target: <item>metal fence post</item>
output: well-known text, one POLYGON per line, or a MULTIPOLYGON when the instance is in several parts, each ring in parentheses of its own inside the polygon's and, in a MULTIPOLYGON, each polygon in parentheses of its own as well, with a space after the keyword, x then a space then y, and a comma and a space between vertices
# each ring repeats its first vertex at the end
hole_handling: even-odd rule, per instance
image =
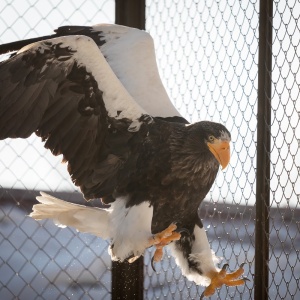
POLYGON ((115 3, 115 20, 116 24, 125 25, 125 26, 134 27, 140 29, 145 29, 145 0, 116 0, 115 3))
POLYGON ((124 262, 112 262, 112 300, 138 300, 143 299, 143 277, 144 279, 143 272, 144 266, 143 255, 139 259, 132 263, 124 262))
MULTIPOLYGON (((143 272, 144 264, 143 257, 141 257, 132 264, 126 262, 122 263, 118 262, 112 262, 112 300, 118 300, 124 299, 133 300, 139 300, 143 299, 143 288, 144 276, 143 272)), ((115 23, 126 26, 134 27, 140 29, 145 29, 145 0, 115 0, 115 23)))
POLYGON ((254 295, 256 300, 268 300, 269 272, 269 218, 270 196, 270 153, 271 125, 271 84, 272 56, 272 27, 273 5, 273 0, 260 1, 259 32, 259 51, 258 74, 258 90, 257 125, 257 164, 256 187, 256 213, 255 236, 255 293, 254 295))

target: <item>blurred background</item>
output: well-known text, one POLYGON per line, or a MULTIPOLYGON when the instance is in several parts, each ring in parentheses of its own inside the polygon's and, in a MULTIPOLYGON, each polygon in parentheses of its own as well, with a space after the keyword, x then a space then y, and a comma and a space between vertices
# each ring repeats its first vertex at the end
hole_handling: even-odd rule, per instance
MULTIPOLYGON (((257 151, 257 111, 259 26, 259 1, 239 0, 199 1, 147 0, 145 10, 145 28, 154 38, 160 75, 171 100, 184 117, 192 122, 207 119, 225 124, 232 136, 232 156, 230 164, 225 171, 220 172, 200 211, 213 250, 227 262, 232 270, 245 261, 245 274, 250 280, 245 286, 234 288, 223 287, 212 299, 254 299, 255 218, 257 151)), ((36 136, 24 140, 0 140, 0 299, 111 299, 111 264, 107 249, 107 242, 87 234, 80 234, 70 228, 61 229, 54 226, 51 220, 37 222, 26 216, 35 202, 34 198, 38 191, 48 191, 74 202, 83 203, 81 195, 71 181, 61 158, 52 156, 36 136)), ((272 79, 271 102, 270 200, 269 283, 269 299, 300 299, 299 281, 300 273, 299 253, 300 243, 299 223, 300 211, 299 197, 300 192, 300 45, 300 1, 273 1, 272 79)), ((0 44, 51 34, 58 27, 64 25, 91 25, 101 23, 115 23, 115 0, 74 1, 7 0, 0 2, 0 44)), ((185 279, 168 252, 153 272, 150 263, 151 248, 145 255, 144 277, 144 299, 199 299, 203 289, 185 279)))

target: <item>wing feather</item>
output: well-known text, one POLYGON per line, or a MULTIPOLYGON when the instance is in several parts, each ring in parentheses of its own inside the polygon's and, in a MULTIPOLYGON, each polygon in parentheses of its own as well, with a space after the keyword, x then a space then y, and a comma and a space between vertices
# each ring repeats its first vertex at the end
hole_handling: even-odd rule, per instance
POLYGON ((124 145, 135 134, 132 130, 138 131, 143 122, 151 122, 151 118, 143 118, 145 112, 133 99, 115 75, 97 46, 90 38, 83 36, 67 36, 38 42, 23 48, 16 55, 0 64, 0 81, 1 85, 0 96, 0 138, 15 137, 27 137, 34 132, 45 141, 45 147, 50 149, 54 155, 63 154, 64 161, 68 161, 68 170, 75 184, 79 185, 87 199, 110 195, 113 191, 117 171, 122 165, 127 156, 128 146, 124 145), (120 145, 119 149, 115 149, 116 145, 120 145))
POLYGON ((160 78, 156 61, 154 43, 152 37, 147 32, 133 28, 114 24, 99 24, 94 26, 64 26, 57 29, 56 32, 57 36, 79 34, 87 36, 93 39, 100 49, 112 69, 118 78, 122 83, 126 89, 139 105, 150 115, 157 117, 180 117, 175 120, 187 122, 181 116, 170 100, 160 78))
POLYGON ((100 48, 114 72, 135 100, 149 114, 156 117, 168 117, 181 116, 170 100, 160 78, 157 66, 153 39, 147 32, 132 28, 116 25, 100 25, 93 26, 93 29, 100 32, 101 40, 101 44, 100 48))

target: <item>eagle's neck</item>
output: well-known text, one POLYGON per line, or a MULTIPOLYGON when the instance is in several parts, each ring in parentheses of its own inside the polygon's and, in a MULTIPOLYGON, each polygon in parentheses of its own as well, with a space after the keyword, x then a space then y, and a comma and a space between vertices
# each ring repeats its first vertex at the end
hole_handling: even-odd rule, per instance
POLYGON ((211 187, 216 177, 219 168, 219 164, 207 147, 203 143, 200 136, 199 138, 199 142, 194 140, 186 131, 184 126, 181 129, 174 132, 170 139, 171 158, 171 173, 173 178, 177 178, 181 180, 186 184, 190 186, 193 186, 198 189, 207 193, 211 187))

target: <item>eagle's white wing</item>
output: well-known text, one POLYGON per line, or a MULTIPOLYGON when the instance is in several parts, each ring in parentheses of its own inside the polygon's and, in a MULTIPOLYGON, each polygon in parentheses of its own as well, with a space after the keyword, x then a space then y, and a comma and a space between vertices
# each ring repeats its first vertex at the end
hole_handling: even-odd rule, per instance
POLYGON ((158 71, 153 40, 150 35, 144 31, 117 25, 99 25, 92 28, 102 31, 104 43, 100 48, 105 57, 117 76, 138 104, 145 109, 147 113, 153 116, 166 117, 181 116, 170 100, 162 83, 158 71))
POLYGON ((56 31, 58 35, 79 34, 89 36, 96 42, 114 72, 135 101, 149 114, 155 117, 182 117, 170 100, 162 83, 159 74, 157 66, 153 39, 147 32, 133 28, 112 24, 100 24, 90 27, 82 26, 66 26, 58 28, 56 31))

